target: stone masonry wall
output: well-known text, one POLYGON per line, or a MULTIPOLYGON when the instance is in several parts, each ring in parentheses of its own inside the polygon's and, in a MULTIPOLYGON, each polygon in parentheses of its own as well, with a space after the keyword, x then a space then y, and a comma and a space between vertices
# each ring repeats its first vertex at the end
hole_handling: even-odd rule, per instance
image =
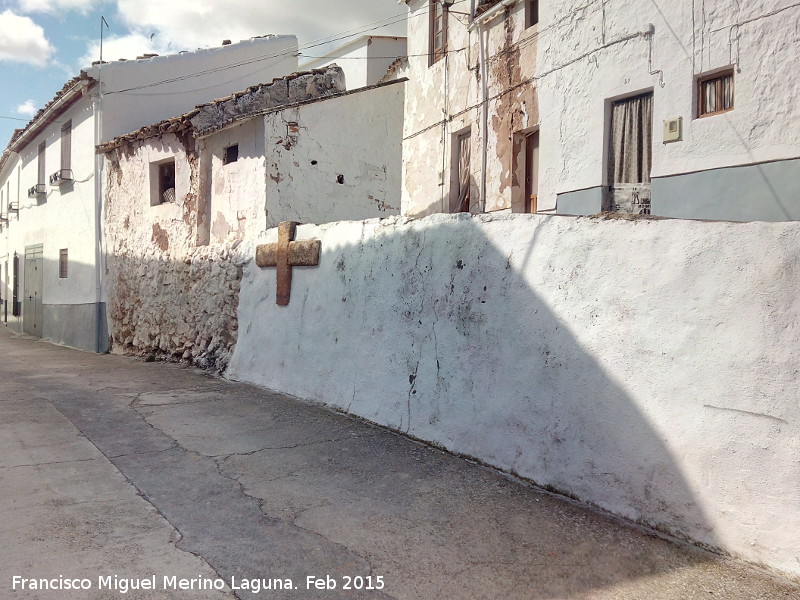
POLYGON ((237 320, 236 316, 241 269, 237 241, 198 247, 198 205, 199 169, 194 138, 170 134, 129 143, 107 154, 107 185, 105 223, 108 258, 108 320, 113 352, 163 356, 187 360, 201 367, 224 371, 237 338, 237 320), (172 158, 175 162, 175 202, 154 203, 152 180, 157 174, 157 165, 172 158))

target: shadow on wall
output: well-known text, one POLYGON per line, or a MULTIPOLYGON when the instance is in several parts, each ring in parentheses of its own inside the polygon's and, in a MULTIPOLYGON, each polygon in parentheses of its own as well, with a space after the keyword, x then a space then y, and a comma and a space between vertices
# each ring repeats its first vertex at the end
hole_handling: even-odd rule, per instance
MULTIPOLYGON (((543 486, 669 533, 784 569, 793 543, 770 515, 792 504, 785 491, 792 488, 792 440, 779 413, 793 383, 787 379, 771 384, 765 372, 762 394, 778 398, 777 417, 756 414, 760 405, 724 374, 769 353, 777 338, 744 358, 763 339, 747 340, 749 328, 762 307, 757 304, 736 315, 736 298, 719 296, 730 282, 714 287, 719 275, 708 270, 709 287, 700 286, 705 272, 731 251, 707 245, 702 231, 695 238, 684 235, 705 224, 593 221, 531 216, 499 217, 440 216, 417 221, 389 220, 300 227, 297 239, 322 238, 323 254, 319 268, 295 268, 290 306, 275 306, 275 269, 245 268, 239 304, 240 337, 228 373, 229 377, 321 402, 525 477, 543 486), (753 499, 763 498, 764 471, 777 482, 769 508, 753 499), (777 458, 764 461, 762 442, 775 449, 777 458), (736 406, 745 405, 754 417, 748 419, 736 406)), ((764 279, 768 298, 771 278, 781 276, 761 265, 758 269, 747 265, 739 275, 764 279)), ((792 302, 787 295, 771 302, 792 302)))

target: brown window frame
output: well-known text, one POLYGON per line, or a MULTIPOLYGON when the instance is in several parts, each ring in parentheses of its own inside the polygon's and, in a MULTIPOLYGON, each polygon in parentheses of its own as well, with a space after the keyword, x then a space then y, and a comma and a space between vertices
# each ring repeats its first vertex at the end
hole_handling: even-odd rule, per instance
POLYGON ((71 153, 72 121, 69 120, 61 126, 61 149, 60 170, 71 170, 71 153))
POLYGON ((735 106, 735 97, 734 70, 732 68, 702 76, 697 78, 697 89, 696 87, 697 101, 696 110, 697 118, 702 118, 725 113, 734 110, 735 106), (723 98, 722 87, 723 82, 726 78, 730 78, 732 90, 731 103, 729 107, 707 112, 704 112, 705 100, 705 85, 711 82, 716 82, 715 91, 717 98, 723 98))
POLYGON ((59 254, 59 278, 64 279, 68 278, 68 249, 60 249, 59 254))
POLYGON ((444 57, 447 51, 448 21, 448 12, 440 0, 430 0, 429 9, 429 66, 431 66, 444 57), (440 46, 436 46, 436 37, 440 32, 442 41, 440 46))

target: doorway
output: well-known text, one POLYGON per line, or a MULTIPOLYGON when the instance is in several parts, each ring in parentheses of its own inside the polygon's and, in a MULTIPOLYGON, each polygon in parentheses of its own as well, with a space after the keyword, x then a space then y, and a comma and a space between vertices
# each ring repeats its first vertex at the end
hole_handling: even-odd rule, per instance
POLYGON ((631 214, 650 214, 651 200, 651 183, 653 128, 652 123, 653 92, 643 94, 613 102, 611 109, 610 133, 609 137, 608 194, 605 207, 607 211, 631 214))
POLYGON ((527 135, 525 139, 525 213, 536 213, 538 209, 538 190, 539 184, 538 180, 539 168, 539 132, 535 131, 527 135))
POLYGON ((43 245, 38 245, 25 248, 23 311, 23 330, 30 335, 42 338, 42 323, 43 311, 42 298, 43 276, 43 245))

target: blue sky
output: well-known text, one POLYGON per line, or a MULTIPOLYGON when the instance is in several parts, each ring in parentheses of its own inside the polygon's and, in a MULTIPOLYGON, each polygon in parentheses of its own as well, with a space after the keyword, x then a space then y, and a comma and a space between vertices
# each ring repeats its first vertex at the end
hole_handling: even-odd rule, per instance
MULTIPOLYGON (((405 35, 406 8, 395 0, 172 0, 168 2, 161 0, 0 0, 0 148, 4 148, 15 128, 23 127, 36 110, 50 100, 66 81, 99 57, 100 17, 104 16, 110 26, 104 33, 104 59, 133 58, 146 52, 166 54, 208 46, 218 46, 223 39, 238 40, 269 33, 297 35, 301 45, 324 38, 334 38, 364 30, 373 34, 405 35)), ((319 55, 319 48, 306 53, 319 55)))

